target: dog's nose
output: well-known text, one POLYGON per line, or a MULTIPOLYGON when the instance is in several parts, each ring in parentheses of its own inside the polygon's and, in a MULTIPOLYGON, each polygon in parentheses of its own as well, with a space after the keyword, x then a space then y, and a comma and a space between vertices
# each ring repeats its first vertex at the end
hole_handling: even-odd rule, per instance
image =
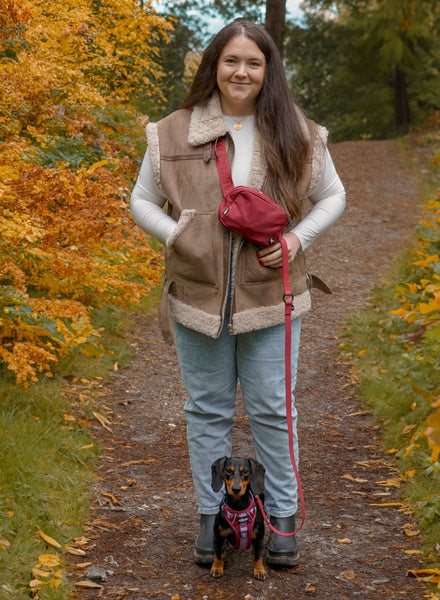
POLYGON ((234 481, 234 482, 231 489, 234 493, 238 493, 241 492, 241 486, 240 481, 234 481))

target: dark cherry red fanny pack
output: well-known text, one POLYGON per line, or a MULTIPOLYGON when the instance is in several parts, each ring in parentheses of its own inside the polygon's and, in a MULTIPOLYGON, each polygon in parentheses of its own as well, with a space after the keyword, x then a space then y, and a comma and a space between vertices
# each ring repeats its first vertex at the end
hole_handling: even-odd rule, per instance
POLYGON ((220 137, 213 145, 215 158, 224 197, 220 205, 218 213, 219 219, 224 226, 250 240, 258 246, 265 247, 272 245, 280 241, 281 237, 289 222, 289 218, 287 214, 275 201, 258 190, 245 186, 234 186, 231 175, 224 139, 220 137))

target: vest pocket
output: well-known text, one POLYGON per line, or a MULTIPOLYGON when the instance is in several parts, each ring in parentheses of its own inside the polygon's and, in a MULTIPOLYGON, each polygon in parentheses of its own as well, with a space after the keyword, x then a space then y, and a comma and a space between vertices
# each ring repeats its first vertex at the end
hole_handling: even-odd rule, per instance
POLYGON ((220 262, 223 255, 221 249, 215 248, 215 240, 219 240, 215 234, 213 226, 213 213, 204 214, 193 210, 183 210, 177 225, 170 237, 167 247, 167 271, 172 278, 176 277, 213 286, 217 286, 220 270, 220 262))

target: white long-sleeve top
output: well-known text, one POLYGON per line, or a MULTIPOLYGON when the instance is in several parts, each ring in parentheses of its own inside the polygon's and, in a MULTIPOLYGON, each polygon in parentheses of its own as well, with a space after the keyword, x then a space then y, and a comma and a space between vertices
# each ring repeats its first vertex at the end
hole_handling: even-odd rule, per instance
MULTIPOLYGON (((312 206, 309 212, 291 231, 296 234, 304 250, 339 218, 345 207, 345 192, 344 187, 336 171, 330 154, 327 148, 322 174, 315 188, 309 196, 312 206)), ((136 183, 131 196, 130 205, 132 215, 137 224, 148 234, 166 244, 177 223, 162 210, 167 199, 155 186, 151 169, 149 153, 147 148, 136 183)), ((235 186, 246 185, 250 166, 255 135, 254 122, 254 116, 250 115, 241 119, 228 116, 224 117, 234 141, 235 148, 234 157, 231 167, 231 174, 235 186), (242 126, 238 131, 233 127, 239 120, 242 126)))

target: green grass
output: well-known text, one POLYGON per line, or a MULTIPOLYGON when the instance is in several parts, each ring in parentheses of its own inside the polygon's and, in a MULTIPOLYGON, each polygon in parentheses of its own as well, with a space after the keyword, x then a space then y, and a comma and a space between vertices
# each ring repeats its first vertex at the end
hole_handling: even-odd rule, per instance
MULTIPOLYGON (((47 568, 48 577, 39 577, 44 583, 38 593, 39 600, 66 600, 71 588, 63 568, 64 545, 80 535, 90 507, 91 482, 99 449, 90 432, 86 420, 92 409, 99 409, 99 394, 93 392, 111 372, 115 363, 122 367, 130 357, 126 340, 131 314, 108 306, 94 314, 94 326, 101 329, 101 343, 105 350, 97 357, 86 357, 78 353, 67 358, 59 365, 58 372, 53 379, 45 379, 27 389, 15 385, 13 376, 3 369, 0 375, 0 600, 28 600, 31 595, 32 570, 37 566, 39 556, 47 554, 60 555, 60 566, 47 568), (77 378, 89 382, 88 402, 81 401, 75 385, 77 378), (40 530, 58 542, 62 548, 54 547, 39 535, 40 530)), ((154 293, 142 309, 148 311, 158 302, 154 293)))
MULTIPOLYGON (((440 519, 432 510, 430 518, 423 515, 420 504, 425 498, 440 493, 440 465, 430 461, 431 452, 425 437, 416 437, 426 429, 425 419, 432 411, 431 404, 413 388, 409 379, 418 379, 423 386, 440 389, 440 372, 433 372, 430 362, 414 362, 413 357, 403 351, 401 345, 394 342, 394 336, 402 333, 404 324, 395 319, 390 319, 390 311, 397 308, 393 285, 372 289, 372 298, 369 305, 350 316, 343 334, 346 341, 341 347, 340 360, 349 360, 358 381, 358 390, 365 403, 370 407, 382 431, 384 450, 396 454, 396 465, 405 479, 401 489, 402 495, 412 509, 423 530, 424 554, 436 566, 440 566, 440 557, 437 546, 440 535, 440 519), (407 452, 414 438, 414 446, 407 452)), ((402 276, 406 269, 402 266, 402 276)))
MULTIPOLYGON (((423 339, 416 344, 406 344, 411 329, 406 322, 390 312, 400 307, 400 300, 395 297, 396 285, 405 281, 410 272, 408 264, 414 259, 410 247, 396 259, 395 266, 371 292, 370 301, 361 309, 349 316, 342 336, 346 341, 341 345, 340 359, 349 361, 358 384, 358 392, 371 409, 382 432, 384 450, 396 455, 396 464, 403 478, 401 494, 421 530, 419 540, 423 547, 423 554, 427 566, 440 568, 440 550, 438 544, 440 537, 440 462, 433 463, 426 437, 422 435, 427 426, 426 419, 434 410, 429 399, 440 394, 440 349, 437 341, 423 339)), ((411 156, 409 144, 400 142, 400 146, 408 165, 421 177, 422 200, 434 197, 439 187, 439 171, 434 164, 427 174, 426 163, 421 168, 411 156)))

